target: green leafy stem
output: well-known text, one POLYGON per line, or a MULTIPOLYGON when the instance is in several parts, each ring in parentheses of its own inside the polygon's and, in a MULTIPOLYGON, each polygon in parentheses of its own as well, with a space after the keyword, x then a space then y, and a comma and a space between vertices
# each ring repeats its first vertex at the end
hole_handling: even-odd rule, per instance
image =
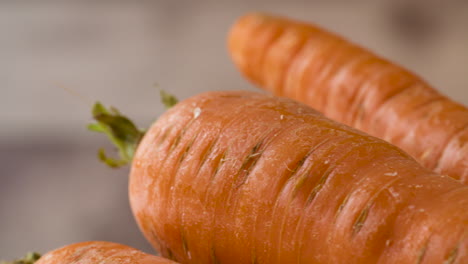
MULTIPOLYGON (((95 122, 88 125, 88 129, 92 131, 102 133, 106 135, 117 149, 118 150, 119 158, 113 158, 108 156, 103 148, 99 149, 98 156, 101 161, 113 168, 117 168, 129 164, 132 160, 138 146, 146 131, 137 127, 130 119, 123 115, 114 107, 107 108, 99 102, 96 102, 93 107, 92 112, 93 118, 95 122)), ((178 101, 176 97, 162 90, 160 90, 161 101, 167 109, 178 103, 178 101)))
POLYGON ((27 253, 25 257, 22 259, 20 259, 8 262, 6 261, 0 261, 0 264, 32 264, 36 262, 41 256, 39 253, 33 252, 29 252, 31 253, 27 253))

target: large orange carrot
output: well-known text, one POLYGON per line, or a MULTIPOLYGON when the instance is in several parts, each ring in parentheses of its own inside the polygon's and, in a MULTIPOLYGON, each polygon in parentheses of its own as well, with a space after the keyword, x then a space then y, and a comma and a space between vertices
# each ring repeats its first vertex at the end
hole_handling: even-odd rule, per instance
MULTIPOLYGON (((137 221, 145 236, 163 255, 182 263, 442 263, 466 263, 468 259, 468 188, 454 179, 436 174, 422 167, 407 154, 391 144, 330 120, 308 107, 288 99, 241 91, 204 93, 179 103, 163 115, 146 133, 139 144, 132 163, 129 191, 131 206, 137 221)), ((100 125, 114 130, 113 134, 125 139, 115 122, 105 123, 121 116, 103 113, 96 115, 100 125)))
POLYGON ((270 15, 254 13, 240 18, 231 30, 229 38, 229 47, 233 60, 243 74, 260 87, 270 91, 276 95, 289 97, 305 103, 322 112, 330 118, 352 126, 397 145, 421 162, 425 167, 468 183, 468 109, 442 95, 413 73, 333 34, 313 25, 270 15))
POLYGON ((24 260, 20 260, 12 263, 13 264, 96 264, 166 264, 176 264, 176 262, 166 259, 144 253, 136 249, 123 245, 115 243, 99 241, 92 241, 72 244, 50 252, 41 257, 36 262, 36 258, 28 258, 24 260))

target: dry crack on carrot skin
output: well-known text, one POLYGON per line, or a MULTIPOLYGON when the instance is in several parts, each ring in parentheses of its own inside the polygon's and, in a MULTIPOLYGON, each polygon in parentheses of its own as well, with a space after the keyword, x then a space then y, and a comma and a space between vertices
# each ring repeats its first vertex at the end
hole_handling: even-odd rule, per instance
POLYGON ((367 218, 370 208, 371 207, 367 207, 362 211, 361 212, 353 226, 353 234, 357 234, 360 231, 364 224, 367 218))

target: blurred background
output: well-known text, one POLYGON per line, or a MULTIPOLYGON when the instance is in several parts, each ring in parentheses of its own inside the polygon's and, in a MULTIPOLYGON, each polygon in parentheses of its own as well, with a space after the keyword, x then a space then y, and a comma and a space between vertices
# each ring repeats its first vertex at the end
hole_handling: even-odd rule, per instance
POLYGON ((96 149, 101 146, 109 146, 104 136, 86 131, 85 124, 89 122, 91 105, 97 99, 115 106, 142 125, 150 124, 163 110, 154 83, 183 99, 202 91, 232 89, 254 89, 240 75, 231 63, 225 48, 227 31, 236 18, 249 11, 259 10, 272 12, 317 23, 375 51, 413 70, 448 95, 468 105, 468 1, 445 0, 435 1, 390 1, 360 0, 348 1, 212 0, 184 1, 173 0, 143 1, 106 0, 86 1, 14 1, 0 0, 0 259, 11 259, 33 250, 44 252, 69 243, 87 240, 107 240, 127 244, 149 252, 153 252, 140 233, 131 215, 127 197, 127 181, 128 169, 110 170, 96 160, 96 149), (75 94, 66 92, 64 88, 74 90, 75 94))

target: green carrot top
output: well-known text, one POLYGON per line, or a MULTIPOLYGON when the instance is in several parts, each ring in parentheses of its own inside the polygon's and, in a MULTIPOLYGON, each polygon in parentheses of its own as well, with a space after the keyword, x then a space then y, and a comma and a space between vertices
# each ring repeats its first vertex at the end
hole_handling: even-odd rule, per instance
MULTIPOLYGON (((93 107, 92 112, 95 122, 88 125, 88 130, 106 134, 107 136, 118 150, 119 158, 112 158, 107 156, 103 148, 99 149, 98 155, 99 159, 110 167, 117 168, 126 165, 132 161, 134 154, 139 143, 145 134, 145 130, 139 128, 128 118, 120 113, 116 108, 112 107, 108 109, 99 102, 96 102, 93 107)), ((167 109, 178 103, 178 101, 176 97, 162 90, 160 90, 161 101, 167 109)))
POLYGON ((6 261, 0 261, 0 264, 32 264, 36 262, 41 256, 39 253, 33 252, 29 252, 31 253, 27 253, 25 257, 22 259, 20 259, 8 262, 6 261))

